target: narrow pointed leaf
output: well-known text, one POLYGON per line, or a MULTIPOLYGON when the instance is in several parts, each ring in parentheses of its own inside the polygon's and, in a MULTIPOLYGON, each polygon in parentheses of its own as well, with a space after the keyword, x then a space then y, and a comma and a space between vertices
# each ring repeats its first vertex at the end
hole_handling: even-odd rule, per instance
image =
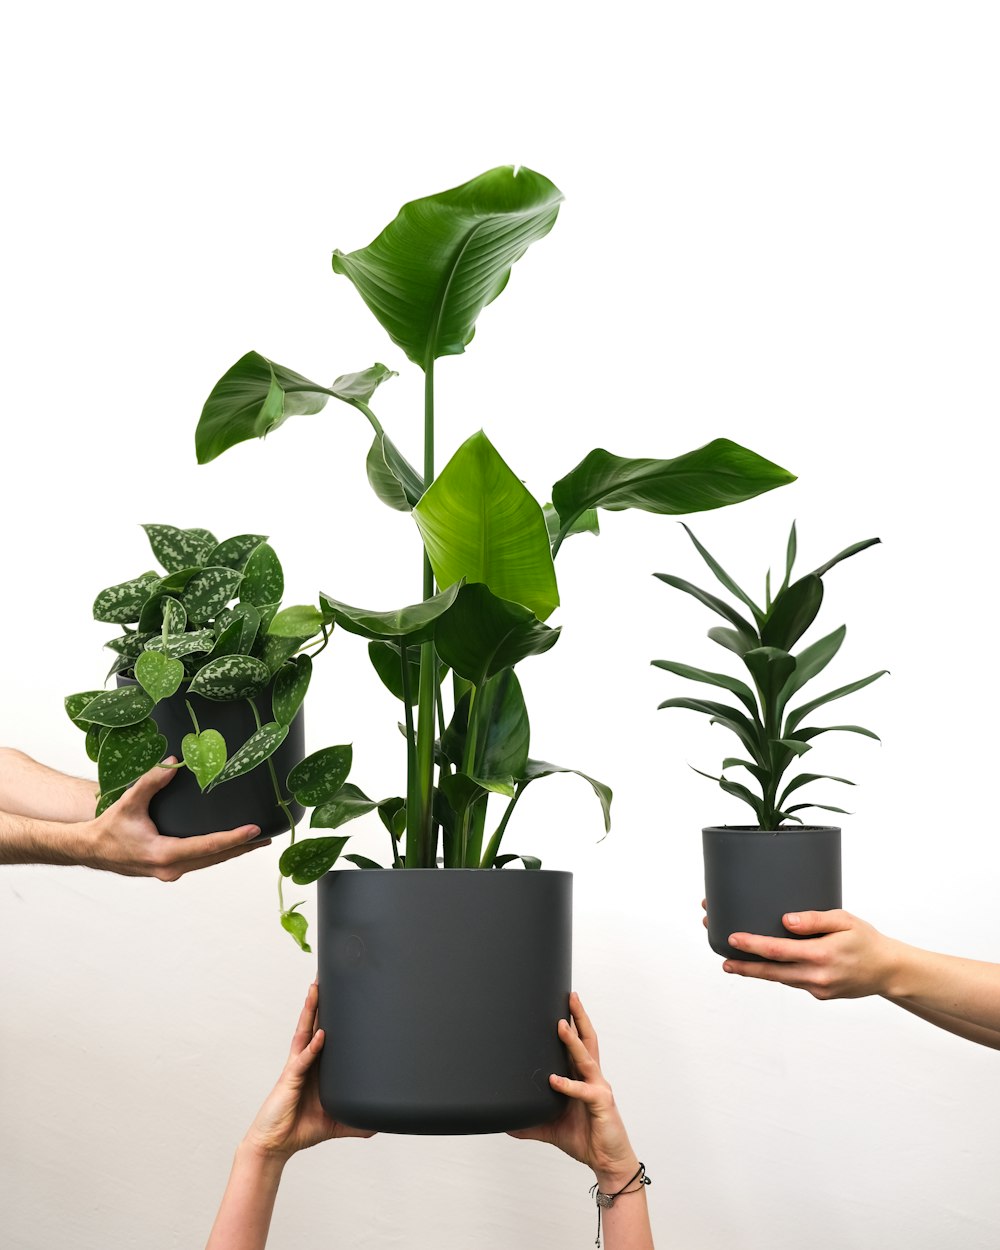
POLYGON ((548 233, 555 221, 562 195, 549 180, 527 168, 495 168, 458 187, 405 204, 397 216, 369 246, 347 254, 334 252, 333 269, 348 277, 388 334, 413 362, 426 369, 437 357, 462 353, 471 340, 480 311, 503 291, 512 267, 532 243, 548 233))
POLYGON ((505 854, 497 857, 492 866, 496 869, 501 869, 510 863, 516 860, 520 861, 526 870, 541 870, 542 862, 538 857, 513 854, 505 854))
POLYGON ((425 489, 423 479, 402 455, 384 433, 376 435, 366 459, 366 469, 369 482, 380 500, 397 511, 410 512, 419 500, 425 489))
POLYGON ((706 635, 712 640, 741 657, 745 656, 746 652, 759 644, 758 638, 752 639, 738 630, 720 626, 709 629, 706 635))
POLYGON ((302 704, 311 679, 312 669, 312 658, 307 655, 299 655, 283 663, 276 673, 272 695, 272 709, 274 718, 278 723, 291 725, 302 704))
POLYGON ((560 535, 565 535, 585 510, 596 508, 615 510, 634 508, 662 515, 681 515, 737 504, 795 480, 791 473, 728 439, 717 439, 703 447, 671 459, 629 459, 613 455, 602 449, 594 449, 578 466, 553 486, 552 500, 560 518, 560 535))
POLYGON ((686 698, 671 698, 659 704, 659 710, 675 708, 696 711, 709 716, 713 722, 718 723, 734 732, 754 758, 763 764, 757 729, 752 721, 737 709, 711 701, 686 698))
POLYGON ((747 684, 726 674, 700 669, 678 662, 663 660, 652 660, 652 665, 679 676, 699 682, 726 689, 737 696, 745 705, 752 716, 756 717, 758 709, 754 693, 747 684))
POLYGON ((720 583, 749 608, 758 624, 762 622, 764 613, 750 597, 732 578, 697 538, 688 525, 682 522, 683 527, 697 550, 720 583))
POLYGON ((880 736, 868 729, 855 725, 834 725, 821 727, 809 727, 796 730, 794 735, 795 739, 807 742, 822 733, 839 731, 856 733, 881 742, 880 736))
POLYGON ((818 780, 828 780, 852 786, 856 783, 842 777, 822 774, 802 773, 793 778, 784 789, 778 801, 778 806, 783 807, 786 800, 789 796, 803 786, 818 780))
POLYGON ((198 733, 189 733, 182 738, 182 755, 185 765, 191 770, 203 792, 225 767, 227 760, 227 747, 222 734, 213 729, 206 729, 198 733))
POLYGON ((356 865, 358 868, 366 870, 382 870, 384 866, 365 856, 354 853, 341 856, 346 860, 356 865))
POLYGON ((343 786, 350 771, 353 754, 352 745, 340 745, 321 749, 298 763, 288 775, 287 784, 298 802, 307 807, 318 806, 331 800, 343 786))
POLYGON ((184 667, 180 660, 172 658, 161 652, 144 651, 138 658, 135 664, 135 678, 155 703, 170 697, 178 690, 184 678, 184 667))
POLYGON ((279 867, 282 874, 291 878, 295 884, 302 885, 316 881, 332 868, 348 841, 349 837, 320 837, 304 839, 287 848, 282 854, 279 861, 279 867))
POLYGON ((222 769, 205 788, 209 791, 251 771, 267 760, 280 746, 288 735, 288 726, 269 721, 253 734, 231 757, 222 769))
POLYGON ((816 576, 821 577, 840 562, 868 548, 881 542, 880 538, 874 537, 854 544, 845 549, 814 571, 816 576))
POLYGON ((744 659, 763 697, 766 723, 770 726, 776 726, 777 708, 780 692, 794 671, 796 664, 795 657, 782 649, 770 646, 764 646, 747 652, 744 659))
POLYGON ((809 809, 817 809, 829 811, 840 814, 853 814, 847 810, 837 806, 815 803, 803 803, 793 805, 787 809, 787 816, 797 811, 809 809))
POLYGON ((481 431, 463 443, 412 511, 438 584, 446 588, 462 580, 487 585, 494 595, 529 608, 543 621, 560 604, 547 529, 541 507, 481 431))
POLYGON ((797 554, 797 533, 796 524, 793 520, 787 543, 786 554, 785 576, 782 583, 781 590, 784 590, 790 584, 793 568, 797 554))
POLYGON ((881 670, 864 678, 836 689, 793 710, 787 717, 785 731, 785 736, 791 735, 808 715, 819 707, 864 688, 888 673, 888 670, 881 670))
MULTIPOLYGON (((691 596, 730 622, 740 636, 746 640, 748 649, 760 645, 758 634, 752 623, 723 600, 683 579, 669 574, 655 573, 654 576, 668 585, 691 596)), ((736 650, 731 645, 729 649, 736 650)))
POLYGON ((846 635, 846 626, 842 626, 828 635, 805 648, 796 657, 796 666, 781 693, 782 707, 800 689, 822 671, 830 662, 838 652, 846 635))

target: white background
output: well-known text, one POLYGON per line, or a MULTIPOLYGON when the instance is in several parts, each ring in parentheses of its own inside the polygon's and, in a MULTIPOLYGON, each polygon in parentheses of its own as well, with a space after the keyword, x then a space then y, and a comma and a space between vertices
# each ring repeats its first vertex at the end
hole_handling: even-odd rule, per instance
MULTIPOLYGON (((447 188, 499 163, 521 162, 550 176, 568 197, 555 230, 522 261, 467 352, 437 370, 441 454, 481 426, 539 498, 594 445, 625 455, 672 455, 726 434, 793 469, 799 482, 745 506, 696 518, 696 531, 738 577, 758 587, 798 517, 804 568, 876 532, 885 543, 830 574, 821 626, 850 625, 830 683, 887 666, 893 675, 836 709, 881 732, 884 742, 822 739, 822 769, 855 778, 845 836, 845 902, 889 933, 934 948, 997 959, 993 617, 998 238, 996 8, 972 3, 448 4, 22 4, 4 22, 3 165, 2 739, 68 771, 88 766, 60 699, 100 678, 108 629, 89 620, 95 591, 150 566, 142 521, 269 533, 286 566, 289 603, 318 591, 382 609, 419 596, 419 546, 410 520, 379 505, 363 478, 368 425, 340 404, 198 469, 192 431, 216 377, 251 347, 320 380, 382 360, 402 373, 378 393, 376 410, 403 451, 418 456, 421 379, 328 264, 331 249, 364 246, 407 199, 447 188)), ((606 1069, 648 1172, 658 1246, 742 1250, 807 1239, 813 1248, 997 1246, 997 1058, 874 1000, 839 1004, 723 976, 699 925, 701 825, 744 819, 742 809, 686 767, 715 767, 730 744, 693 714, 654 710, 684 684, 647 666, 654 656, 725 667, 704 610, 651 578, 656 569, 709 578, 675 522, 639 514, 609 514, 601 539, 573 538, 559 558, 564 636, 550 656, 523 664, 536 754, 592 772, 615 786, 615 827, 605 842, 591 793, 572 777, 542 782, 525 799, 507 842, 576 874, 575 979, 601 1032, 606 1069)), ((8 868, 0 875, 0 1157, 4 1245, 12 1250, 188 1250, 206 1237, 236 1143, 279 1068, 313 964, 277 929, 275 846, 171 886, 72 869, 8 868)), ((497 1139, 384 1139, 323 1145, 289 1165, 274 1219, 271 1246, 582 1248, 594 1237, 586 1171, 547 1147, 497 1139)), ((318 668, 308 707, 310 745, 354 741, 356 781, 374 794, 403 785, 395 705, 370 672, 359 641, 341 635, 318 668)), ((358 850, 382 854, 380 825, 358 825, 358 850)))

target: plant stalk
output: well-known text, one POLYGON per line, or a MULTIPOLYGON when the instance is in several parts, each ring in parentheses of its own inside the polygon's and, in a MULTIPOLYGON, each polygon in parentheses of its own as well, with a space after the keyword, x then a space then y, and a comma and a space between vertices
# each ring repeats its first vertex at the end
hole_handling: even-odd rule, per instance
MULTIPOLYGON (((433 832, 434 751, 437 674, 437 660, 433 642, 426 642, 421 645, 419 676, 416 757, 416 796, 418 809, 416 827, 407 822, 406 864, 408 868, 437 866, 433 832)), ((432 359, 425 367, 424 444, 424 476, 425 490, 434 481, 434 381, 432 359)), ((434 595, 434 573, 425 550, 423 556, 423 598, 428 599, 434 595)))
POLYGON ((492 836, 482 859, 481 867, 485 869, 493 867, 503 837, 508 823, 513 813, 515 807, 523 791, 523 787, 519 783, 515 788, 515 792, 503 814, 500 823, 492 836))

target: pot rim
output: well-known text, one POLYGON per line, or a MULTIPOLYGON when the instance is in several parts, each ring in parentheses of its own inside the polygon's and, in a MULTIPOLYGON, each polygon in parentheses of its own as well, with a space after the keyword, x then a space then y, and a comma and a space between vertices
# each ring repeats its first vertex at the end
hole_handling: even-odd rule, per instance
POLYGON ((829 825, 801 826, 792 826, 782 827, 776 830, 766 830, 758 826, 736 825, 712 825, 703 827, 702 833, 734 833, 765 834, 770 837, 780 834, 800 834, 842 832, 842 827, 829 825))
MULTIPOLYGON (((433 868, 417 868, 383 869, 393 877, 409 876, 423 874, 439 876, 444 875, 468 874, 479 876, 498 876, 505 870, 492 868, 448 868, 439 867, 433 868)), ((573 878, 573 871, 556 869, 516 869, 508 876, 517 877, 522 875, 551 877, 558 876, 573 878)), ((374 875, 375 870, 352 868, 351 869, 334 867, 320 877, 321 881, 336 875, 354 875, 360 873, 374 875)))

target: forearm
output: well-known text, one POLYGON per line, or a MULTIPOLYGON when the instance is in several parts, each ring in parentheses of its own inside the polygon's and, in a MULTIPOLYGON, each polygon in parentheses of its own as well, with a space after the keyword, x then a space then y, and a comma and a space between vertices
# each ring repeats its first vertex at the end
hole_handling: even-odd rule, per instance
POLYGON ((69 776, 42 764, 20 751, 10 748, 0 748, 0 810, 17 815, 43 820, 62 822, 76 822, 94 819, 97 787, 95 782, 69 776))
POLYGON ((0 864, 48 864, 65 865, 88 863, 90 859, 90 848, 88 836, 89 825, 85 823, 75 824, 36 819, 0 810, 0 864))
MULTIPOLYGON (((896 942, 892 967, 882 996, 927 1019, 931 1015, 943 1015, 948 1020, 931 1022, 958 1033, 957 1023, 1000 1035, 1000 965, 927 951, 896 942)), ((978 1035, 971 1040, 986 1041, 978 1035)))
MULTIPOLYGON (((647 1185, 638 1185, 637 1180, 614 1201, 613 1206, 601 1210, 601 1231, 604 1250, 653 1250, 653 1244, 646 1191, 647 1185)), ((638 1159, 631 1170, 610 1175, 595 1174, 599 1191, 606 1194, 615 1194, 624 1187, 640 1168, 638 1159)))
POLYGON ((226 1189, 205 1250, 264 1250, 285 1160, 279 1157, 263 1154, 243 1142, 237 1149, 226 1189))
POLYGON ((894 999, 896 1004, 917 1017, 937 1027, 950 1032, 964 1039, 995 1049, 1000 1049, 1000 1032, 981 1026, 972 1024, 944 1012, 926 1010, 916 1004, 903 999, 894 999))

